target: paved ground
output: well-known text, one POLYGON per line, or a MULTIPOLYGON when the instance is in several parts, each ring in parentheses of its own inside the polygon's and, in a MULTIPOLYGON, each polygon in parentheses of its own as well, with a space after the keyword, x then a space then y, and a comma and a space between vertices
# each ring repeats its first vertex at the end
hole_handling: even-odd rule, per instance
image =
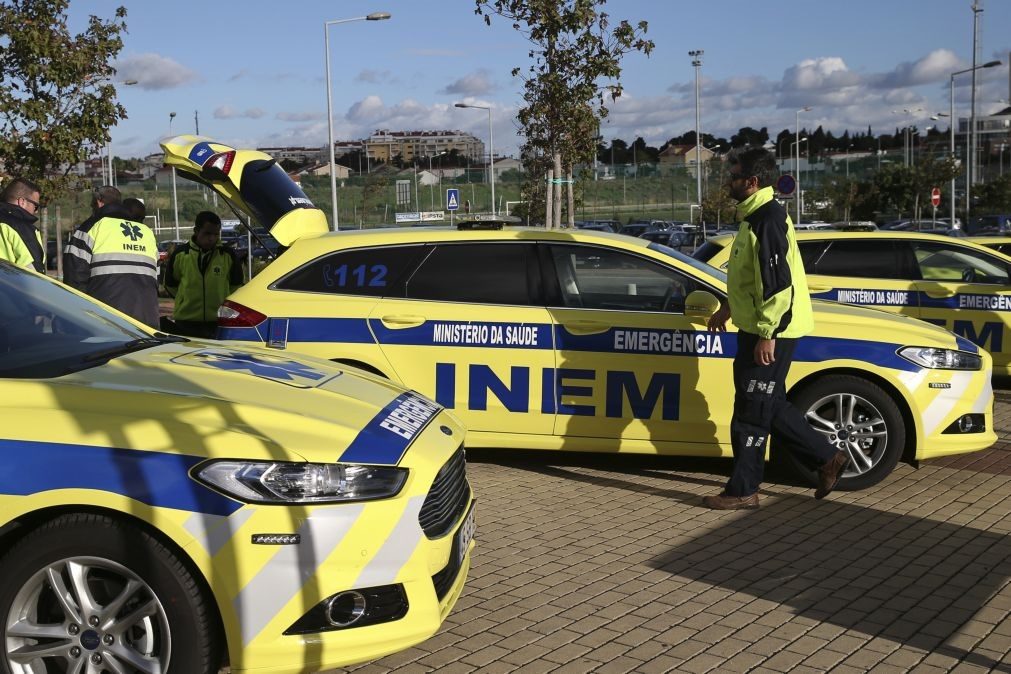
POLYGON ((916 469, 903 465, 884 483, 867 491, 835 494, 823 502, 782 474, 770 474, 760 511, 716 513, 699 507, 700 496, 720 488, 730 467, 729 461, 533 454, 507 458, 500 454, 469 453, 470 478, 478 496, 479 543, 465 594, 439 634, 418 647, 353 669, 357 672, 709 672, 1011 671, 1011 420, 1011 390, 998 391, 997 424, 1002 440, 991 449, 966 458, 930 461, 916 469))

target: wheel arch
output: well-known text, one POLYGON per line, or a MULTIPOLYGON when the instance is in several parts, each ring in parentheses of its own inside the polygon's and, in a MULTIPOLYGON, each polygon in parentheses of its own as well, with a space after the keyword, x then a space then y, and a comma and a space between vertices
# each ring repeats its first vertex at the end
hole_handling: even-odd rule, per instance
POLYGON ((791 399, 804 388, 824 378, 836 375, 849 376, 862 379, 877 386, 890 396, 898 408, 905 426, 914 432, 906 433, 905 444, 900 460, 915 466, 915 454, 918 438, 921 432, 921 427, 912 411, 910 400, 893 382, 871 371, 854 368, 838 367, 811 373, 792 385, 787 396, 791 399))
POLYGON ((144 519, 128 513, 110 508, 93 505, 58 505, 40 508, 20 514, 0 528, 0 550, 8 550, 34 529, 52 520, 65 515, 94 515, 106 517, 132 525, 158 541, 173 553, 187 569, 198 585, 201 593, 212 610, 212 616, 225 661, 222 665, 228 664, 229 656, 229 643, 219 604, 208 582, 204 572, 187 551, 169 536, 144 519))

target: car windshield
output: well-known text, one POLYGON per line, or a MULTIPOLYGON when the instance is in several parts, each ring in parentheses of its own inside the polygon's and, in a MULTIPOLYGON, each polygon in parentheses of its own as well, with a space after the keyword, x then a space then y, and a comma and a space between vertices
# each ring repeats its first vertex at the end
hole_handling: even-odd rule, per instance
POLYGON ((691 267, 699 272, 717 280, 725 286, 727 278, 725 273, 668 246, 654 242, 647 245, 650 250, 656 251, 675 259, 691 267))
POLYGON ((157 333, 153 336, 126 319, 60 285, 0 261, 0 378, 49 378, 101 365, 115 356, 167 342, 181 339, 157 333))

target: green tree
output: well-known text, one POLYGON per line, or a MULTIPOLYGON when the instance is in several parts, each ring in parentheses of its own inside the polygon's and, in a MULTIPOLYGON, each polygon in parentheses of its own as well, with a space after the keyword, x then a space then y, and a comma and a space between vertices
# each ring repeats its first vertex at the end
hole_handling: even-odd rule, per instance
POLYGON ((110 140, 109 129, 127 116, 125 108, 117 102, 115 86, 110 79, 116 74, 112 63, 122 48, 121 34, 125 29, 126 8, 119 7, 110 21, 90 15, 87 30, 72 36, 67 25, 68 0, 0 0, 0 105, 0 162, 9 173, 38 181, 48 196, 56 196, 77 185, 79 179, 68 174, 72 166, 85 159, 110 140))
MULTIPOLYGON (((624 20, 612 27, 609 15, 601 10, 607 0, 476 0, 476 12, 490 25, 492 14, 511 21, 515 29, 522 32, 533 46, 529 53, 533 61, 527 69, 513 68, 512 75, 523 79, 525 104, 516 115, 525 136, 523 155, 527 166, 527 182, 542 180, 541 166, 551 166, 556 178, 571 177, 573 165, 592 162, 600 122, 608 113, 604 96, 616 100, 622 93, 620 59, 631 50, 650 54, 654 43, 644 38, 648 23, 641 21, 634 25, 624 20)), ((561 185, 554 185, 555 206, 546 226, 551 227, 560 224, 561 185)), ((573 189, 569 182, 569 220, 573 217, 573 189)), ((523 191, 533 197, 541 192, 532 185, 523 191)))
POLYGON ((974 187, 973 197, 975 202, 974 209, 976 213, 1011 213, 1011 173, 983 184, 974 187))

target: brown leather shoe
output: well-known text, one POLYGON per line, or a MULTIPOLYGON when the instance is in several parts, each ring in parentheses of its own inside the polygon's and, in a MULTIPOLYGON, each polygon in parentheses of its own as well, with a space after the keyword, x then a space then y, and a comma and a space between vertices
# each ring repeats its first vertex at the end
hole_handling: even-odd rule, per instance
POLYGON ((819 485, 814 494, 816 499, 822 499, 834 490, 837 485, 842 474, 849 461, 849 457, 846 451, 840 450, 827 462, 819 469, 819 485))
POLYGON ((721 493, 717 495, 711 495, 703 497, 703 505, 711 509, 724 510, 749 509, 757 509, 759 506, 759 498, 757 492, 749 496, 738 497, 721 493))

